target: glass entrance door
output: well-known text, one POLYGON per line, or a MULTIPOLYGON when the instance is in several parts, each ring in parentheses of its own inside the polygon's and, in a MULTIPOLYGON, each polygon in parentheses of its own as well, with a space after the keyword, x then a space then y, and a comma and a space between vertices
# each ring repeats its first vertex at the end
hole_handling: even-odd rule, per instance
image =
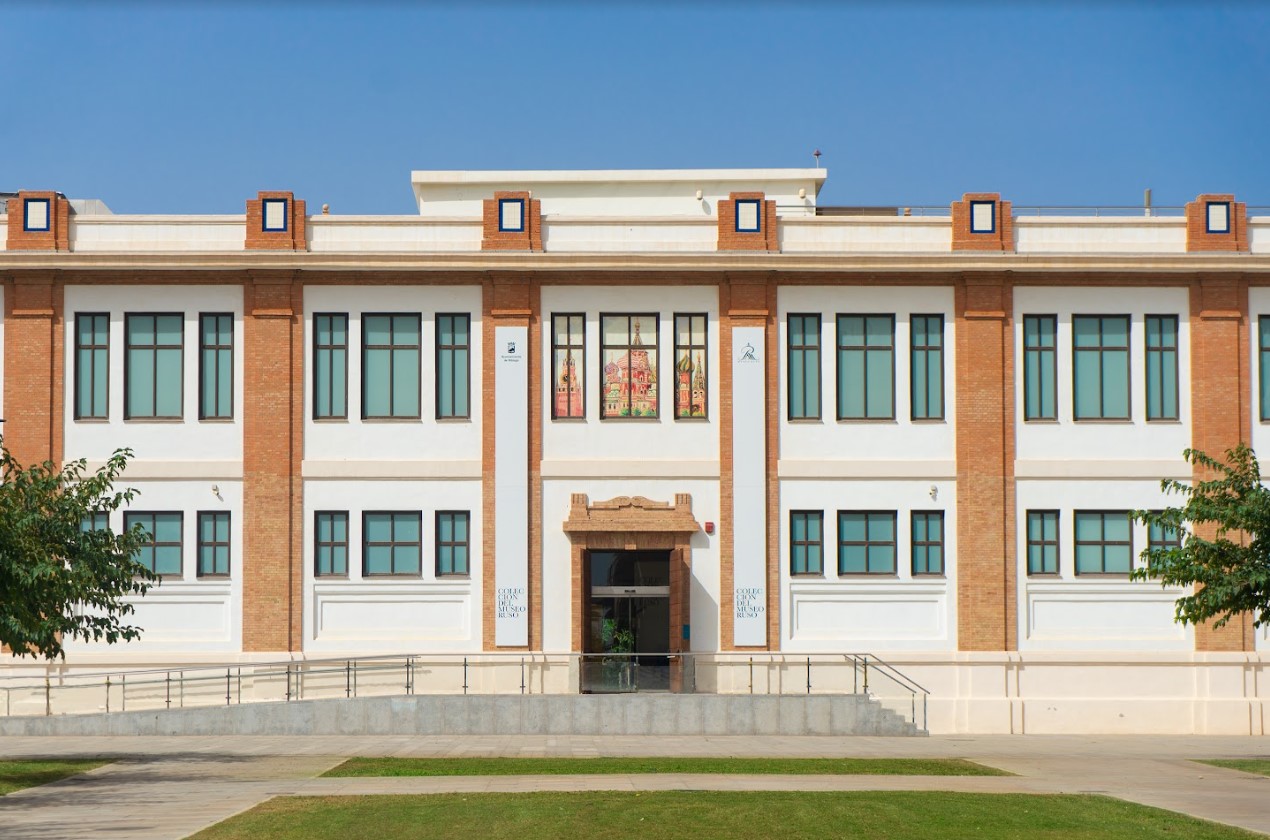
POLYGON ((591 551, 587 560, 589 603, 586 652, 583 662, 583 690, 591 692, 668 691, 670 687, 669 667, 670 617, 670 551, 591 551))

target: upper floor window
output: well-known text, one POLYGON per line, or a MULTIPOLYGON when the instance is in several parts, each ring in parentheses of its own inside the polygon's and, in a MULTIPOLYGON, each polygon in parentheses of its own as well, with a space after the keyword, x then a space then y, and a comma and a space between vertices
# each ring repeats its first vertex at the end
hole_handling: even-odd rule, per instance
POLYGON ((408 575, 419 576, 421 572, 421 512, 367 512, 363 514, 363 575, 408 575))
POLYGON ((1148 549, 1152 551, 1158 550, 1162 551, 1182 547, 1182 534, 1180 529, 1172 527, 1156 522, 1150 522, 1147 529, 1148 549))
POLYGON ((233 345, 234 319, 232 314, 217 313, 200 315, 200 418, 205 419, 228 419, 233 417, 233 345))
POLYGON ((1178 394, 1178 316, 1145 316, 1146 352, 1146 396, 1147 420, 1175 420, 1179 419, 1178 394))
POLYGON ((181 512, 124 512, 124 530, 129 530, 138 524, 143 528, 145 540, 136 557, 137 561, 160 576, 180 577, 182 573, 183 516, 181 512))
POLYGON ((202 577, 227 577, 230 573, 230 514, 226 512, 198 512, 197 517, 197 576, 202 577))
POLYGON ((787 333, 788 396, 788 419, 819 419, 821 411, 820 404, 820 366, 821 320, 818 314, 792 314, 788 316, 787 333))
POLYGON ((438 419, 470 417, 469 393, 470 385, 470 316, 466 314, 437 314, 436 319, 437 342, 436 359, 436 415, 438 419))
POLYGON ((707 349, 706 342, 707 316, 703 314, 679 315, 674 316, 675 330, 675 418, 703 418, 707 416, 707 349))
POLYGON ((1228 234, 1230 230, 1230 202, 1210 202, 1206 202, 1206 232, 1212 234, 1228 234))
POLYGON ((85 515, 81 520, 81 532, 105 531, 109 529, 108 513, 104 511, 94 511, 85 515))
POLYGON ((1073 344, 1073 398, 1075 419, 1130 419, 1129 353, 1129 318, 1125 316, 1072 316, 1073 344))
POLYGON ((913 420, 939 420, 944 418, 943 324, 943 315, 914 315, 910 317, 911 343, 911 415, 913 420))
POLYGON ((262 230, 268 232, 284 232, 288 230, 288 199, 274 198, 262 200, 262 230))
POLYGON ((896 574, 896 513, 892 511, 838 511, 839 548, 838 571, 840 575, 857 574, 896 574))
POLYGON ((823 575, 823 511, 790 511, 790 575, 823 575))
POLYGON ((1025 315, 1023 320, 1024 326, 1023 348, 1024 352, 1024 420, 1056 420, 1056 353, 1057 317, 1052 315, 1025 315))
POLYGON ((348 511, 317 511, 315 515, 315 539, 314 572, 316 576, 347 576, 349 539, 348 534, 348 511))
POLYGON ((498 204, 498 216, 499 230, 503 232, 524 232, 525 199, 517 199, 499 199, 498 204))
POLYGON ((362 419, 418 419, 421 413, 420 394, 421 319, 418 314, 363 314, 362 319, 362 419))
POLYGON ((178 419, 182 418, 183 368, 183 316, 179 313, 164 314, 125 314, 125 419, 178 419))
POLYGON ((1032 575, 1056 575, 1058 571, 1058 511, 1052 510, 1033 511, 1029 510, 1026 515, 1027 561, 1027 574, 1032 575))
POLYGON ((314 401, 313 414, 315 419, 347 419, 348 317, 347 313, 314 313, 313 318, 314 344, 313 397, 314 401))
POLYGON ((996 232, 996 201, 970 201, 970 232, 975 234, 992 233, 996 232))
POLYGON ((24 200, 23 211, 23 230, 30 232, 46 232, 50 230, 51 224, 50 201, 46 198, 29 198, 24 200))
POLYGON ((585 317, 581 314, 555 314, 552 318, 552 377, 553 389, 552 418, 585 418, 585 317))
POLYGON ((436 576, 465 576, 469 574, 469 526, 470 514, 466 511, 438 511, 436 515, 436 576))
POLYGON ((1100 512, 1077 511, 1074 516, 1075 526, 1075 571, 1077 575, 1092 574, 1129 574, 1132 564, 1131 520, 1128 511, 1100 512))
POLYGON ((838 419, 891 419, 895 417, 894 402, 894 315, 839 315, 837 319, 838 345, 838 419))
POLYGON ((762 216, 761 202, 756 199, 737 199, 735 203, 735 232, 761 232, 762 216))
POLYGON ((1259 316, 1258 323, 1259 375, 1259 389, 1260 421, 1270 421, 1270 316, 1259 316))
POLYGON ((80 313, 75 316, 76 351, 75 360, 75 394, 74 399, 76 419, 108 419, 109 343, 109 316, 104 313, 80 313))
POLYGON ((657 417, 659 410, 657 338, 660 318, 654 314, 635 315, 601 315, 602 356, 601 389, 601 418, 657 417))
POLYGON ((911 515, 911 538, 912 572, 914 576, 944 574, 944 511, 913 511, 911 515))

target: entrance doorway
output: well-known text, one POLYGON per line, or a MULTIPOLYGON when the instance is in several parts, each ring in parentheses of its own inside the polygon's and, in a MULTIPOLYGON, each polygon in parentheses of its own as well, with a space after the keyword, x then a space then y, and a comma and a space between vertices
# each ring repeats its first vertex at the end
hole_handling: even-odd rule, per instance
POLYGON ((593 550, 586 552, 584 569, 588 591, 585 653, 582 671, 582 690, 593 693, 671 690, 670 667, 671 611, 670 606, 671 551, 663 550, 606 551, 593 550))

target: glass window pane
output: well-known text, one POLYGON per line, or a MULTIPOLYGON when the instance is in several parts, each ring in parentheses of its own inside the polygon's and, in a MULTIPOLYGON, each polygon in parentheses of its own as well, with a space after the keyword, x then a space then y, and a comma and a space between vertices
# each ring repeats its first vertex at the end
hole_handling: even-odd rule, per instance
POLYGON ((464 417, 469 416, 469 407, 468 402, 469 384, 468 349, 459 349, 454 351, 454 400, 453 411, 456 416, 464 417))
POLYGON ((1101 541, 1103 537, 1103 520, 1100 514, 1083 513, 1077 512, 1075 516, 1075 536, 1078 541, 1090 542, 1101 541))
POLYGON ((1102 351, 1103 418, 1129 418, 1129 386, 1128 355, 1127 351, 1102 351))
POLYGON ((391 321, 388 316, 378 315, 365 315, 363 319, 363 343, 369 346, 385 346, 391 344, 391 321))
POLYGON ((895 537, 894 528, 895 519, 891 516, 886 514, 872 514, 868 516, 867 528, 869 541, 893 541, 895 537))
POLYGON ((893 351, 884 351, 872 350, 868 352, 867 367, 867 416, 871 418, 890 418, 893 414, 893 351))
POLYGON ((1074 389, 1074 416, 1079 419, 1101 417, 1101 403, 1100 360, 1098 352, 1077 352, 1074 359, 1075 370, 1074 389))
POLYGON ((162 417, 179 417, 182 413, 182 363, 180 350, 162 349, 156 352, 156 398, 155 415, 162 417))
POLYGON ((854 542, 864 542, 866 538, 865 518, 863 514, 844 514, 839 519, 840 540, 854 542))
POLYGON ((409 514, 394 515, 394 533, 393 538, 395 542, 416 542, 420 541, 421 520, 417 515, 409 514))
POLYGON ((865 388, 865 355, 863 351, 855 350, 840 351, 838 391, 839 395, 839 415, 844 418, 862 418, 866 416, 865 388))
POLYGON ((849 574, 863 573, 867 571, 866 562, 866 550, 864 545, 843 545, 840 550, 840 573, 849 574))
POLYGON ((420 377, 419 364, 419 352, 415 349, 393 351, 392 370, 393 387, 391 415, 397 417, 410 417, 417 416, 419 412, 420 377))
POLYGON ((391 515, 386 514, 365 514, 365 539, 369 542, 391 542, 393 535, 391 515))
POLYGON ((391 546, 366 545, 365 554, 365 574, 387 574, 392 571, 391 564, 391 546))
POLYGON ((1074 317, 1072 321, 1073 337, 1073 346, 1078 347, 1088 347, 1095 348, 1100 345, 1100 319, 1091 317, 1074 317))
POLYGON ((365 354, 365 368, 363 372, 363 385, 365 396, 364 414, 368 417, 385 417, 390 416, 391 401, 390 360, 391 351, 368 349, 365 354))
POLYGON ((1103 524, 1103 536, 1105 540, 1112 542, 1128 542, 1130 538, 1131 523, 1127 515, 1113 514, 1105 514, 1103 524))
POLYGON ((1104 572, 1109 573, 1127 574, 1131 569, 1131 547, 1127 545, 1108 545, 1104 553, 1104 572))

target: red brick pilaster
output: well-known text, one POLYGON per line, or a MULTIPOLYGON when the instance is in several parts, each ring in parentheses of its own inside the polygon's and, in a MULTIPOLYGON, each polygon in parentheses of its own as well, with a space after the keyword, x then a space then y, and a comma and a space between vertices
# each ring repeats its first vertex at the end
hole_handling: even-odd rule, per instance
POLYGON ((12 250, 69 251, 69 235, 70 203, 62 194, 52 191, 20 191, 17 197, 9 200, 7 206, 7 250, 12 250), (48 230, 26 230, 26 204, 27 200, 48 201, 48 230))
POLYGON ((305 201, 295 199, 291 191, 259 191, 256 199, 246 201, 246 227, 245 250, 284 250, 303 251, 307 249, 305 201), (263 204, 266 199, 274 200, 281 199, 287 201, 285 230, 265 230, 263 204))
POLYGON ((1184 207, 1187 229, 1187 252, 1237 251, 1249 251, 1247 233, 1247 212, 1245 203, 1234 201, 1234 194, 1202 194, 1184 207), (1223 203, 1228 205, 1228 228, 1226 232, 1208 232, 1208 203, 1223 203))
POLYGON ((29 465, 49 460, 60 463, 62 456, 63 391, 62 387, 63 347, 61 339, 63 331, 63 290, 53 271, 14 272, 5 286, 4 373, 4 395, 5 423, 0 428, 5 445, 20 464, 29 465))
POLYGON ((965 193, 961 201, 953 202, 951 206, 952 250, 1015 252, 1015 243, 1011 202, 1000 200, 1000 193, 965 193), (994 220, 993 230, 989 232, 972 232, 971 207, 972 203, 993 202, 994 220))
POLYGON ((1000 651, 1017 649, 1017 575, 1015 527, 1014 426, 1012 287, 1007 275, 965 275, 955 289, 956 399, 958 647, 962 650, 1000 651))
POLYGON ((778 225, 775 200, 765 200, 765 194, 761 192, 732 192, 726 200, 721 199, 717 202, 718 232, 717 250, 740 250, 779 251, 778 225), (760 205, 759 231, 738 231, 736 221, 736 204, 737 200, 758 200, 760 205))
MULTIPOLYGON (((1247 282, 1241 277, 1200 277, 1192 283, 1190 295, 1190 325, 1192 416, 1192 447, 1221 460, 1227 449, 1251 440, 1252 394, 1247 282)), ((1239 615, 1218 630, 1210 624, 1195 626, 1195 644, 1198 651, 1242 651, 1255 649, 1254 628, 1250 615, 1239 615)), ((1213 477, 1206 471, 1196 466, 1192 479, 1197 482, 1213 477)), ((1191 225, 1191 208, 1188 204, 1188 231, 1191 225)), ((1214 537, 1216 532, 1211 530, 1203 536, 1214 537)), ((1201 200, 1200 221, 1203 225, 1201 200)))
POLYGON ((541 204, 539 200, 533 199, 528 191, 496 191, 493 199, 486 199, 483 203, 483 231, 482 250, 512 250, 543 251, 541 231, 541 204), (522 224, 520 230, 500 230, 499 202, 505 200, 518 200, 523 202, 522 224))
POLYGON ((279 652, 301 650, 303 510, 301 464, 303 449, 303 324, 302 286, 291 272, 254 272, 245 288, 244 325, 243 491, 244 497, 243 605, 243 650, 249 652, 279 652))

